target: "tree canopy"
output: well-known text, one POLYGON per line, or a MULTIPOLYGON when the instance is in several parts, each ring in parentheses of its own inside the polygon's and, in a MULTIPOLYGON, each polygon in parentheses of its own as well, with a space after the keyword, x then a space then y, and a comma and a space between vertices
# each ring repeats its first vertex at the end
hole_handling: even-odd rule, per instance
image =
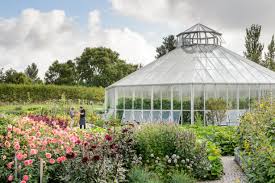
POLYGON ((97 48, 86 48, 80 57, 76 58, 77 71, 79 75, 79 83, 83 85, 92 86, 99 86, 106 87, 117 81, 122 78, 138 69, 138 65, 128 64, 123 60, 119 58, 119 54, 111 49, 103 47, 99 47, 97 48))
POLYGON ((273 34, 270 44, 268 46, 268 51, 269 52, 265 53, 265 59, 263 65, 271 70, 275 71, 275 45, 274 36, 273 34))
POLYGON ((4 82, 6 83, 17 84, 29 84, 31 83, 31 79, 22 72, 17 72, 17 71, 13 69, 10 69, 6 71, 3 77, 4 78, 4 82))
POLYGON ((260 43, 259 38, 260 40, 261 30, 261 26, 256 24, 254 24, 250 27, 246 29, 245 46, 246 50, 244 53, 245 57, 259 64, 261 63, 262 59, 262 53, 264 46, 264 45, 260 43))
POLYGON ((163 40, 162 45, 156 48, 156 52, 157 52, 156 58, 158 58, 175 49, 176 47, 176 40, 174 35, 168 35, 168 36, 163 38, 163 40))
POLYGON ((72 85, 77 84, 78 76, 77 77, 76 67, 75 63, 72 61, 70 60, 64 63, 59 63, 59 61, 55 61, 49 68, 47 72, 45 74, 45 80, 46 84, 68 85, 72 85))

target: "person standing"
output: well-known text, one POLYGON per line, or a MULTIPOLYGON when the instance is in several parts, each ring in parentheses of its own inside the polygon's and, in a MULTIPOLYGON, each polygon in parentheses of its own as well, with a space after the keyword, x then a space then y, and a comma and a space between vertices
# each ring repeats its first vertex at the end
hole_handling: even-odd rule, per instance
POLYGON ((81 130, 83 125, 84 129, 86 129, 86 124, 85 117, 86 115, 85 110, 81 105, 80 110, 80 121, 79 122, 80 128, 81 130))
POLYGON ((71 107, 70 110, 69 114, 70 114, 71 121, 70 126, 71 130, 73 128, 74 122, 75 112, 73 107, 71 107))

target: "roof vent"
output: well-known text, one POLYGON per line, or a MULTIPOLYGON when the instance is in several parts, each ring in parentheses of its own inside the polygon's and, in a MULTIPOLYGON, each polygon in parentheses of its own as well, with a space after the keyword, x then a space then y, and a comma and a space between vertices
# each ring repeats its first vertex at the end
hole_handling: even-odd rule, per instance
POLYGON ((221 45, 222 39, 221 34, 222 36, 222 34, 202 24, 198 23, 185 31, 177 35, 177 46, 180 47, 184 47, 196 45, 221 45))

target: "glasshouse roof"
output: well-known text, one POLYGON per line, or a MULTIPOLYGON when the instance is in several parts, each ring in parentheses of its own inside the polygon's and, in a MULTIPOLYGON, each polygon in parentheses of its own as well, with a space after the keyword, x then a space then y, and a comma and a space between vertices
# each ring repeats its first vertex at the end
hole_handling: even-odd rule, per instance
POLYGON ((129 86, 152 85, 196 84, 275 84, 275 72, 274 72, 227 49, 221 46, 221 34, 201 24, 196 24, 196 25, 177 35, 177 47, 172 51, 157 59, 151 63, 115 83, 108 88, 119 86, 129 86))

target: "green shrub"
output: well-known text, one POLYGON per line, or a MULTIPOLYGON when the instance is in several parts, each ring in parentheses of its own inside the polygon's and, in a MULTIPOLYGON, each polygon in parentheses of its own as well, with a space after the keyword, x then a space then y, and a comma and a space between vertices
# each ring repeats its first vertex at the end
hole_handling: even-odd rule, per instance
POLYGON ((237 128, 232 126, 202 126, 191 125, 182 127, 184 129, 191 129, 199 138, 206 139, 212 142, 221 150, 221 154, 225 156, 228 155, 234 155, 234 150, 237 146, 238 137, 237 136, 237 128))
POLYGON ((260 182, 271 183, 275 183, 275 117, 275 106, 273 106, 268 102, 262 102, 254 107, 254 111, 247 113, 242 117, 240 125, 238 129, 239 135, 239 139, 238 144, 240 152, 241 164, 244 171, 247 176, 249 182, 256 183, 260 182))
POLYGON ((200 179, 216 179, 220 177, 223 169, 220 158, 220 152, 213 143, 212 145, 205 141, 198 141, 193 133, 189 131, 184 131, 177 126, 172 124, 149 124, 141 127, 141 129, 137 130, 135 134, 136 148, 137 152, 142 160, 143 165, 147 167, 151 171, 155 172, 164 180, 169 179, 174 171, 185 171, 200 179))
POLYGON ((59 100, 64 94, 67 99, 71 99, 74 100, 79 99, 83 99, 92 101, 97 102, 103 102, 104 98, 104 89, 102 88, 92 87, 70 86, 45 85, 24 85, 4 84, 0 84, 0 99, 1 103, 27 103, 31 101, 34 102, 42 102, 50 100, 59 100))

